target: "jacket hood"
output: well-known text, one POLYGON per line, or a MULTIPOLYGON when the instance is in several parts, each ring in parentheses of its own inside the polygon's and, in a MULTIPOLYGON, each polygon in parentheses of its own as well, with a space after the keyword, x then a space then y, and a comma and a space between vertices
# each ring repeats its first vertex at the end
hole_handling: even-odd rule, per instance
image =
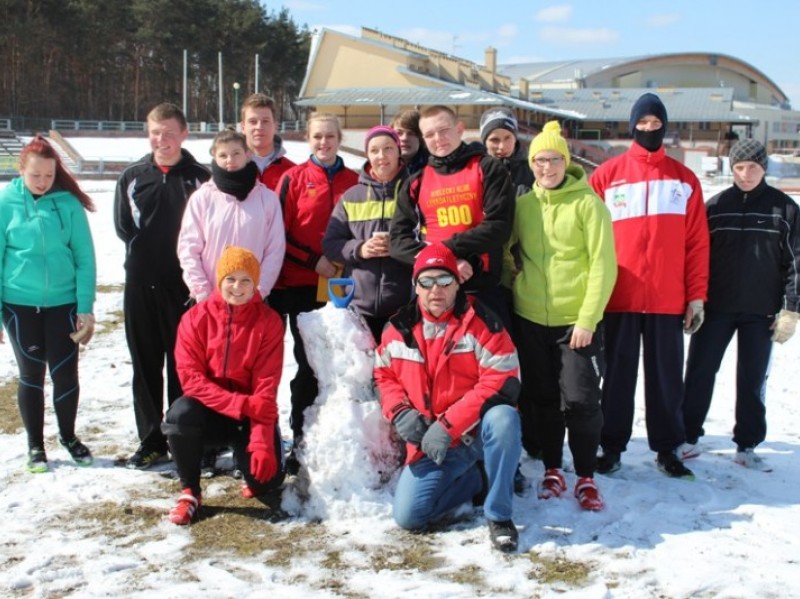
POLYGON ((429 156, 429 164, 439 172, 448 173, 454 172, 460 170, 473 156, 486 156, 486 149, 480 142, 472 142, 468 144, 463 142, 458 148, 450 154, 444 157, 429 156))
POLYGON ((558 201, 561 197, 574 194, 580 191, 590 192, 594 193, 588 183, 588 179, 584 170, 581 166, 573 163, 568 166, 566 170, 565 177, 561 185, 555 189, 546 189, 540 186, 537 181, 534 185, 533 190, 535 194, 541 201, 546 203, 558 201))
POLYGON ((259 304, 263 302, 260 292, 256 289, 254 294, 250 301, 246 304, 235 306, 228 304, 222 297, 219 289, 215 289, 206 301, 209 302, 209 309, 217 319, 229 318, 232 314, 233 322, 249 321, 254 313, 259 310, 259 304))

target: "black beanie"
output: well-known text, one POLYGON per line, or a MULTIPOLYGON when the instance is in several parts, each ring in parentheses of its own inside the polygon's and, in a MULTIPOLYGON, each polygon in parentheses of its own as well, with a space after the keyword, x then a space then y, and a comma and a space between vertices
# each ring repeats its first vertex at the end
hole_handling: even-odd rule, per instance
POLYGON ((629 125, 629 130, 631 133, 635 132, 637 122, 645 116, 651 115, 656 117, 662 121, 663 129, 666 130, 668 122, 666 107, 657 95, 650 93, 645 93, 637 99, 631 110, 629 125))
POLYGON ((512 112, 504 107, 490 109, 485 111, 481 117, 479 125, 481 142, 485 144, 487 137, 496 129, 504 129, 513 133, 516 138, 518 131, 518 123, 516 118, 512 112))
POLYGON ((734 165, 740 162, 750 161, 759 164, 766 172, 768 165, 768 158, 766 149, 762 143, 754 139, 745 139, 737 142, 731 149, 729 155, 730 166, 732 169, 734 165))

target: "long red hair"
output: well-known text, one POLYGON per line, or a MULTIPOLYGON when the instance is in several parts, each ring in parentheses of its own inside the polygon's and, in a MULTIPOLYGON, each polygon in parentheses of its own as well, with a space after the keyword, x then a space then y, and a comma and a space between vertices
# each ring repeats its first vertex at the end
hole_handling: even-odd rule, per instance
POLYGON ((55 177, 54 186, 69 192, 79 200, 86 210, 94 212, 96 209, 92 200, 86 193, 81 190, 73 176, 69 172, 63 165, 58 154, 44 137, 40 135, 36 135, 36 137, 24 147, 20 153, 19 159, 20 169, 24 169, 29 156, 36 155, 43 158, 55 160, 55 177))

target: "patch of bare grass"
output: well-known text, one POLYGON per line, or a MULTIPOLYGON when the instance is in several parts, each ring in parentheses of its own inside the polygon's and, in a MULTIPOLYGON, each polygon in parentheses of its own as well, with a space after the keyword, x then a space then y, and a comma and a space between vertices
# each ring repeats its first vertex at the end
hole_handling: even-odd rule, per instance
POLYGON ((530 552, 529 557, 533 567, 529 574, 529 578, 534 579, 544 584, 563 583, 573 586, 579 586, 586 582, 591 570, 591 564, 583 562, 571 560, 563 556, 550 557, 534 552, 530 552))
POLYGON ((0 433, 5 434, 12 434, 17 432, 23 425, 19 413, 17 401, 17 395, 18 379, 15 377, 0 382, 0 433))

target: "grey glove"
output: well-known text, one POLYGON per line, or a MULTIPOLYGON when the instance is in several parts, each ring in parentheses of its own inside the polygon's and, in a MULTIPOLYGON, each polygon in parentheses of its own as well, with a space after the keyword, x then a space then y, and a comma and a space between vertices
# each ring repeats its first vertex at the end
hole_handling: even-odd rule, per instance
POLYGON ((787 341, 794 335, 798 320, 798 313, 783 309, 782 309, 776 318, 772 327, 774 331, 772 338, 772 340, 778 343, 784 343, 787 341))
POLYGON ((688 303, 686 313, 684 327, 684 332, 688 335, 695 333, 702 326, 704 319, 704 302, 701 300, 693 300, 688 303))
POLYGON ((428 422, 420 412, 414 409, 405 409, 394 418, 393 424, 398 434, 405 442, 419 446, 428 428, 428 422))
POLYGON ((452 439, 440 422, 436 421, 430 426, 422 439, 421 446, 422 451, 437 465, 441 465, 444 461, 449 447, 452 442, 452 439))

